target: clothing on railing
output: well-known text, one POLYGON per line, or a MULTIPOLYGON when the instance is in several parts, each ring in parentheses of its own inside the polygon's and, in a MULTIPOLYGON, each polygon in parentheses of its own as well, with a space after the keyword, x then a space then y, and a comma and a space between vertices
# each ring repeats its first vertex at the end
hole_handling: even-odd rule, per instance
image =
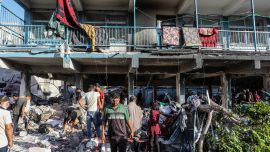
POLYGON ((81 27, 86 33, 89 37, 91 41, 92 51, 95 51, 96 35, 95 27, 91 25, 87 24, 80 24, 81 27))
POLYGON ((201 46, 201 43, 198 31, 196 28, 188 27, 183 27, 182 30, 185 43, 185 46, 188 47, 197 47, 201 46))
POLYGON ((56 18, 55 15, 55 11, 52 15, 48 25, 49 29, 48 30, 48 34, 47 36, 51 38, 51 37, 56 38, 53 36, 56 36, 57 38, 57 36, 62 38, 63 40, 65 37, 65 26, 60 23, 56 18))
POLYGON ((164 26, 162 27, 163 37, 163 45, 172 45, 179 46, 180 36, 180 31, 179 27, 172 27, 164 26))
POLYGON ((216 47, 217 45, 218 33, 218 29, 214 28, 200 28, 199 31, 201 42, 203 47, 216 47))
POLYGON ((72 28, 78 28, 80 27, 74 10, 72 6, 71 5, 70 0, 57 0, 57 1, 56 18, 60 20, 60 22, 61 22, 68 26, 72 28))

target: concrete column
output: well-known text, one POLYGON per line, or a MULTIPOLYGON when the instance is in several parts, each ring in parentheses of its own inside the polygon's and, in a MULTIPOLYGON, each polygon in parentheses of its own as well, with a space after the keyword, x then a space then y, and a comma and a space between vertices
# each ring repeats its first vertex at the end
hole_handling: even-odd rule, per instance
POLYGON ((75 84, 77 88, 79 88, 83 89, 83 78, 81 74, 76 74, 75 77, 75 84))
POLYGON ((264 75, 263 78, 263 88, 266 90, 264 91, 270 92, 270 75, 264 75))
POLYGON ((185 89, 184 76, 179 73, 177 74, 176 75, 176 98, 177 102, 179 102, 181 104, 185 103, 185 89))
POLYGON ((24 97, 26 93, 31 93, 31 87, 30 89, 31 85, 31 75, 27 73, 21 73, 21 77, 20 92, 20 96, 24 97))
POLYGON ((129 96, 134 95, 134 74, 130 73, 128 75, 128 96, 131 97, 129 96))
POLYGON ((64 90, 63 94, 65 99, 68 99, 68 94, 67 81, 64 81, 64 88, 63 92, 64 90))
POLYGON ((230 108, 232 104, 231 101, 231 78, 225 75, 227 74, 223 73, 220 78, 221 80, 221 94, 222 106, 226 108, 230 108))

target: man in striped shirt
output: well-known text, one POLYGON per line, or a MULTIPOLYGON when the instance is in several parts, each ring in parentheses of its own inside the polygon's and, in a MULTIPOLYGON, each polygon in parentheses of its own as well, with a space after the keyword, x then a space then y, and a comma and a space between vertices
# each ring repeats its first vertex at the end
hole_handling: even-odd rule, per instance
POLYGON ((128 109, 122 104, 120 104, 120 97, 118 94, 114 94, 113 97, 112 101, 112 105, 107 108, 105 108, 103 121, 102 130, 102 139, 104 142, 105 138, 105 130, 107 122, 108 122, 108 138, 110 143, 111 149, 112 152, 117 152, 119 149, 119 152, 126 152, 126 150, 128 142, 128 131, 130 134, 130 139, 133 139, 134 133, 130 119, 128 109))

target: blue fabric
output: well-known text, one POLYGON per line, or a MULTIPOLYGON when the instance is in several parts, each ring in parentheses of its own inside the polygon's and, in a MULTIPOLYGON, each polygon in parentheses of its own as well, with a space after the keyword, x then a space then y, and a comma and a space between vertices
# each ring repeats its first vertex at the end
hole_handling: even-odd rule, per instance
POLYGON ((99 119, 98 115, 99 117, 98 111, 88 111, 87 114, 87 135, 90 139, 92 136, 93 131, 94 133, 94 127, 93 129, 92 123, 94 124, 98 138, 99 137, 101 136, 100 124, 99 126, 100 122, 99 124, 99 119))
POLYGON ((0 152, 7 152, 8 151, 8 147, 6 145, 5 147, 1 147, 0 150, 0 152))

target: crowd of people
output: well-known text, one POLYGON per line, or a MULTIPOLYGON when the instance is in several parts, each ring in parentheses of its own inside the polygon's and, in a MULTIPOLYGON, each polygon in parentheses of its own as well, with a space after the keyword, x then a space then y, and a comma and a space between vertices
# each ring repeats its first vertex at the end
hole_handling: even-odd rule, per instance
POLYGON ((264 98, 264 94, 262 90, 256 91, 258 90, 251 91, 248 89, 244 89, 242 90, 235 95, 234 98, 235 99, 237 103, 252 103, 261 102, 264 98))
MULTIPOLYGON (((126 152, 129 142, 133 143, 134 135, 141 129, 142 125, 143 111, 138 104, 136 96, 131 96, 129 99, 128 105, 125 105, 120 102, 121 95, 116 93, 112 94, 108 97, 111 102, 110 104, 105 104, 105 98, 104 91, 98 83, 94 85, 90 85, 88 91, 84 92, 81 88, 76 88, 74 96, 73 105, 79 105, 77 106, 71 106, 65 110, 63 126, 64 133, 72 133, 77 126, 86 132, 86 138, 90 139, 95 137, 100 139, 101 143, 110 142, 110 147, 112 152, 126 152)), ((1 97, 0 114, 0 152, 6 152, 13 147, 13 137, 19 135, 18 124, 20 117, 25 124, 24 128, 27 133, 29 133, 29 114, 31 103, 31 94, 27 92, 23 98, 19 97, 15 92, 12 97, 3 96, 1 97)), ((148 131, 149 135, 149 142, 148 146, 150 151, 160 151, 158 139, 159 135, 161 134, 158 122, 159 118, 159 103, 154 101, 150 112, 149 127, 148 131)), ((135 151, 139 149, 134 143, 135 151)))

